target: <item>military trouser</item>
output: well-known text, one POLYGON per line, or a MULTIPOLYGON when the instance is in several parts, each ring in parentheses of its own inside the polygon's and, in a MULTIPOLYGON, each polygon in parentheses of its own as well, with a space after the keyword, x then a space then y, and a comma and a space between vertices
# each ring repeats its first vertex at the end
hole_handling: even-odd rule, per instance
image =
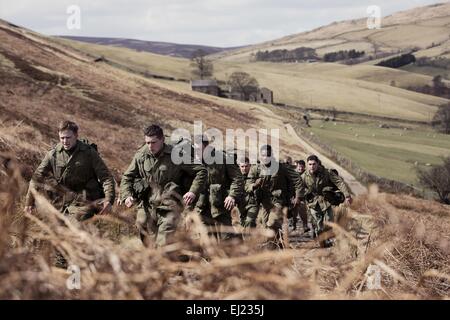
MULTIPOLYGON (((91 218, 100 211, 99 207, 93 204, 87 204, 84 202, 72 201, 71 203, 67 203, 63 204, 53 203, 58 207, 60 212, 64 214, 70 221, 77 221, 81 222, 91 218)), ((66 259, 63 255, 59 250, 55 249, 54 254, 54 264, 56 267, 65 269, 68 267, 68 263, 66 259)))
POLYGON ((209 193, 201 193, 196 205, 196 208, 199 213, 203 223, 214 230, 208 234, 215 236, 218 239, 225 240, 233 238, 233 234, 229 232, 223 231, 223 227, 228 228, 232 228, 232 221, 231 212, 227 210, 223 207, 223 200, 219 197, 215 198, 215 205, 211 205, 210 197, 209 193))
POLYGON ((142 242, 147 246, 151 246, 151 239, 153 236, 156 246, 160 247, 165 245, 171 243, 180 220, 180 214, 174 210, 169 210, 164 207, 154 207, 150 205, 140 205, 137 212, 136 223, 142 242))
POLYGON ((255 204, 245 204, 239 203, 238 208, 240 214, 240 218, 241 226, 246 227, 244 228, 249 227, 253 228, 256 227, 256 221, 258 214, 258 206, 255 204))
POLYGON ((223 240, 227 240, 232 238, 233 234, 229 232, 223 230, 223 228, 232 228, 232 218, 230 212, 225 212, 217 216, 213 217, 209 214, 202 212, 201 214, 201 218, 204 224, 214 230, 208 234, 212 235, 218 239, 223 240))
POLYGON ((333 210, 331 206, 324 211, 322 211, 318 205, 314 208, 309 208, 309 211, 313 228, 314 235, 319 238, 319 242, 322 242, 332 237, 331 232, 328 234, 329 231, 331 231, 331 227, 325 226, 325 222, 334 222, 334 217, 333 210), (320 237, 323 233, 324 235, 320 237))
POLYGON ((282 245, 282 234, 281 234, 283 222, 283 216, 282 205, 278 203, 273 204, 271 203, 263 203, 262 205, 261 220, 263 227, 268 228, 274 231, 274 237, 268 240, 278 246, 282 245))
POLYGON ((102 199, 91 201, 86 199, 86 196, 81 193, 69 192, 61 194, 51 193, 46 192, 48 196, 52 205, 71 220, 79 221, 83 221, 91 218, 100 211, 102 206, 100 202, 102 199))
POLYGON ((99 212, 100 210, 94 206, 88 205, 72 204, 70 205, 65 207, 63 213, 71 218, 73 218, 78 221, 83 221, 92 218, 95 214, 99 212))
POLYGON ((304 230, 308 229, 308 210, 306 205, 303 201, 297 206, 293 207, 291 210, 294 231, 296 228, 298 220, 299 215, 302 222, 304 230))

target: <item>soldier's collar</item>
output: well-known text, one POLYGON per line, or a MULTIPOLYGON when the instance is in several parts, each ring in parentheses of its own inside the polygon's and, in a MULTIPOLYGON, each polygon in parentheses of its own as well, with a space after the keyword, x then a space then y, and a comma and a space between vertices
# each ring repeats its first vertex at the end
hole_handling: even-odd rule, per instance
POLYGON ((150 156, 154 158, 158 158, 163 154, 171 154, 172 150, 170 146, 164 143, 162 150, 157 154, 155 155, 151 154, 149 149, 147 147, 146 152, 149 156, 150 156))
MULTIPOLYGON (((58 143, 55 148, 56 151, 59 152, 65 151, 65 149, 64 149, 62 144, 60 143, 58 143)), ((80 146, 80 142, 78 139, 73 149, 72 150, 73 152, 77 150, 80 146)))
POLYGON ((312 175, 317 176, 322 176, 324 173, 324 168, 323 166, 319 166, 315 174, 312 175))

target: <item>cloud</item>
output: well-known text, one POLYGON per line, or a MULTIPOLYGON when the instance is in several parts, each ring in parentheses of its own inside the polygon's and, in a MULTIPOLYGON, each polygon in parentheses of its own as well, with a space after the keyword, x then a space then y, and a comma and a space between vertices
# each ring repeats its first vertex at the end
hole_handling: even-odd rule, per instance
POLYGON ((307 1, 291 0, 172 0, 136 0, 132 1, 118 0, 77 0, 45 1, 18 0, 14 1, 2 1, 0 5, 0 18, 46 34, 57 35, 73 35, 134 38, 147 40, 222 46, 234 46, 261 42, 321 26, 340 20, 360 18, 365 16, 367 6, 375 4, 381 7, 383 17, 396 11, 438 2, 434 0, 404 0, 390 1, 386 0, 370 1, 342 0, 338 1, 324 0, 307 1), (68 30, 66 23, 69 16, 66 11, 69 5, 78 5, 81 10, 81 30, 68 30))

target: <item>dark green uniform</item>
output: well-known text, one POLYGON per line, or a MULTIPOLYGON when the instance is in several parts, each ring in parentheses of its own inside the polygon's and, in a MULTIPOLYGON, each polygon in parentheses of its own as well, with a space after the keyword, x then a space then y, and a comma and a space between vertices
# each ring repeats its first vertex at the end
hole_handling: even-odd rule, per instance
POLYGON ((122 178, 120 187, 121 193, 121 201, 130 196, 138 200, 138 210, 136 224, 140 232, 142 240, 147 244, 148 238, 145 236, 149 233, 154 234, 157 246, 162 246, 170 242, 169 238, 175 231, 179 222, 183 208, 183 204, 182 197, 184 193, 190 191, 198 196, 203 190, 205 186, 207 175, 206 168, 200 164, 174 164, 171 158, 172 146, 165 144, 159 155, 152 155, 149 150, 147 145, 145 145, 137 151, 132 161, 122 178), (193 178, 192 183, 187 191, 183 188, 186 176, 193 178))
POLYGON ((341 196, 346 197, 350 197, 350 192, 347 186, 341 177, 321 166, 320 166, 315 174, 311 174, 308 170, 303 176, 303 180, 306 186, 305 198, 307 206, 309 210, 311 220, 314 230, 316 236, 328 229, 324 227, 324 221, 333 221, 333 214, 332 205, 340 195, 337 191, 342 192, 341 196))
MULTIPOLYGON (((303 182, 299 174, 290 166, 282 163, 278 163, 278 171, 272 170, 262 164, 258 164, 252 167, 249 173, 246 183, 246 192, 255 192, 257 203, 262 207, 262 220, 263 226, 273 229, 278 237, 283 221, 282 207, 288 207, 290 202, 291 189, 296 197, 301 198, 304 187, 303 182), (261 186, 255 189, 257 179, 262 179, 261 186)), ((273 168, 277 166, 274 163, 273 168)))
MULTIPOLYGON (((201 215, 204 222, 208 225, 221 225, 232 226, 231 212, 223 207, 226 196, 230 196, 234 198, 236 203, 244 195, 244 180, 239 168, 232 159, 228 159, 228 163, 226 157, 234 157, 231 155, 226 154, 221 151, 213 150, 211 152, 212 157, 216 157, 216 152, 222 152, 222 163, 205 164, 208 172, 207 186, 203 193, 200 196, 196 206, 201 215)), ((219 236, 227 238, 229 235, 224 233, 219 236)))
MULTIPOLYGON (((33 187, 40 191, 44 190, 56 208, 65 213, 75 217, 78 220, 84 220, 93 216, 99 209, 99 205, 94 205, 94 201, 103 198, 113 204, 115 196, 115 187, 113 178, 105 164, 95 149, 89 145, 78 140, 75 146, 71 151, 66 151, 60 143, 55 148, 48 152, 43 160, 36 170, 30 183, 30 189, 33 187)), ((30 206, 34 205, 34 200, 30 191, 27 194, 26 204, 30 206)))
MULTIPOLYGON (((298 205, 293 207, 292 210, 293 228, 295 231, 297 224, 298 218, 298 214, 302 220, 304 232, 305 231, 309 231, 308 222, 309 222, 308 217, 308 210, 305 201, 301 201, 298 205)), ((300 174, 300 175, 302 179, 306 171, 305 171, 300 174)))
MULTIPOLYGON (((256 220, 258 215, 259 207, 256 201, 256 199, 253 191, 247 191, 246 189, 244 196, 240 198, 238 203, 238 207, 240 214, 241 225, 244 227, 256 227, 256 220)), ((243 176, 245 182, 249 179, 248 174, 244 175, 243 176)))

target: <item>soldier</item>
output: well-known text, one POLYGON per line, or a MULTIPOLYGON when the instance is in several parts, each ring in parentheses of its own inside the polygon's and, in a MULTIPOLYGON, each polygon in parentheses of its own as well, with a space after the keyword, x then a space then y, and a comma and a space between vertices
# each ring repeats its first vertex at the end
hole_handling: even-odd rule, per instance
POLYGON ((289 165, 291 166, 293 165, 293 161, 291 156, 287 156, 285 159, 284 163, 289 165))
MULTIPOLYGON (((296 230, 297 221, 297 217, 299 214, 303 224, 303 229, 305 233, 309 232, 310 230, 308 223, 307 207, 304 201, 302 201, 299 205, 293 208, 293 230, 296 230)), ((306 164, 304 160, 297 160, 295 161, 296 167, 295 171, 296 170, 300 175, 303 178, 305 171, 306 164)))
POLYGON ((260 163, 252 167, 246 181, 246 192, 255 192, 257 202, 262 208, 262 222, 264 227, 272 229, 275 234, 274 238, 269 241, 269 246, 278 245, 281 235, 281 229, 283 221, 283 217, 282 208, 289 205, 290 200, 289 190, 294 190, 294 198, 292 202, 293 205, 298 205, 304 189, 303 182, 299 175, 291 166, 278 162, 272 156, 272 149, 270 145, 265 145, 260 148, 260 163))
MULTIPOLYGON (((201 215, 202 219, 206 225, 214 226, 219 230, 221 226, 232 227, 231 211, 235 205, 238 199, 242 198, 244 191, 244 179, 234 159, 234 155, 224 153, 223 151, 218 151, 210 145, 207 137, 203 135, 194 138, 196 149, 201 152, 201 159, 207 168, 208 173, 207 184, 206 188, 200 196, 196 206, 201 215), (205 155, 209 158, 205 160, 205 155)), ((228 239, 232 237, 230 233, 217 231, 216 235, 223 239, 228 239)))
POLYGON ((138 209, 136 220, 137 227, 144 245, 149 246, 150 242, 149 233, 155 237, 157 247, 170 243, 180 220, 183 204, 192 205, 204 187, 207 175, 207 171, 203 165, 183 162, 179 164, 175 164, 172 159, 172 153, 173 147, 165 144, 163 130, 157 125, 150 125, 144 129, 145 145, 138 150, 126 171, 123 175, 120 187, 121 193, 121 201, 129 208, 136 204, 138 209), (183 185, 186 175, 193 178, 188 190, 184 190, 183 185))
MULTIPOLYGON (((253 192, 245 192, 243 197, 240 200, 238 206, 240 214, 241 225, 244 227, 249 227, 253 228, 256 227, 256 219, 258 214, 259 208, 256 202, 256 200, 253 192)), ((243 176, 245 182, 248 178, 248 175, 251 167, 250 162, 248 157, 245 158, 239 162, 239 166, 241 173, 243 176)))
POLYGON ((34 200, 30 189, 45 190, 49 196, 52 203, 60 211, 80 221, 88 219, 97 213, 108 213, 111 209, 115 196, 115 187, 113 177, 94 147, 78 139, 78 126, 74 122, 66 121, 60 123, 58 130, 60 143, 55 148, 48 152, 36 170, 32 178, 26 200, 26 212, 31 213, 34 206, 34 200))
POLYGON ((296 171, 299 172, 302 176, 303 174, 306 170, 306 164, 304 160, 296 160, 295 163, 296 167, 296 171))
MULTIPOLYGON (((333 213, 332 206, 344 201, 344 196, 346 204, 351 204, 352 200, 349 189, 341 177, 340 177, 330 170, 328 170, 319 164, 320 162, 317 156, 312 155, 307 158, 308 169, 303 176, 303 180, 306 186, 305 198, 306 200, 313 226, 314 236, 319 236, 327 231, 332 231, 329 227, 324 227, 324 222, 329 221, 333 222, 333 213)), ((329 247, 334 245, 328 232, 318 239, 322 247, 329 247)))

